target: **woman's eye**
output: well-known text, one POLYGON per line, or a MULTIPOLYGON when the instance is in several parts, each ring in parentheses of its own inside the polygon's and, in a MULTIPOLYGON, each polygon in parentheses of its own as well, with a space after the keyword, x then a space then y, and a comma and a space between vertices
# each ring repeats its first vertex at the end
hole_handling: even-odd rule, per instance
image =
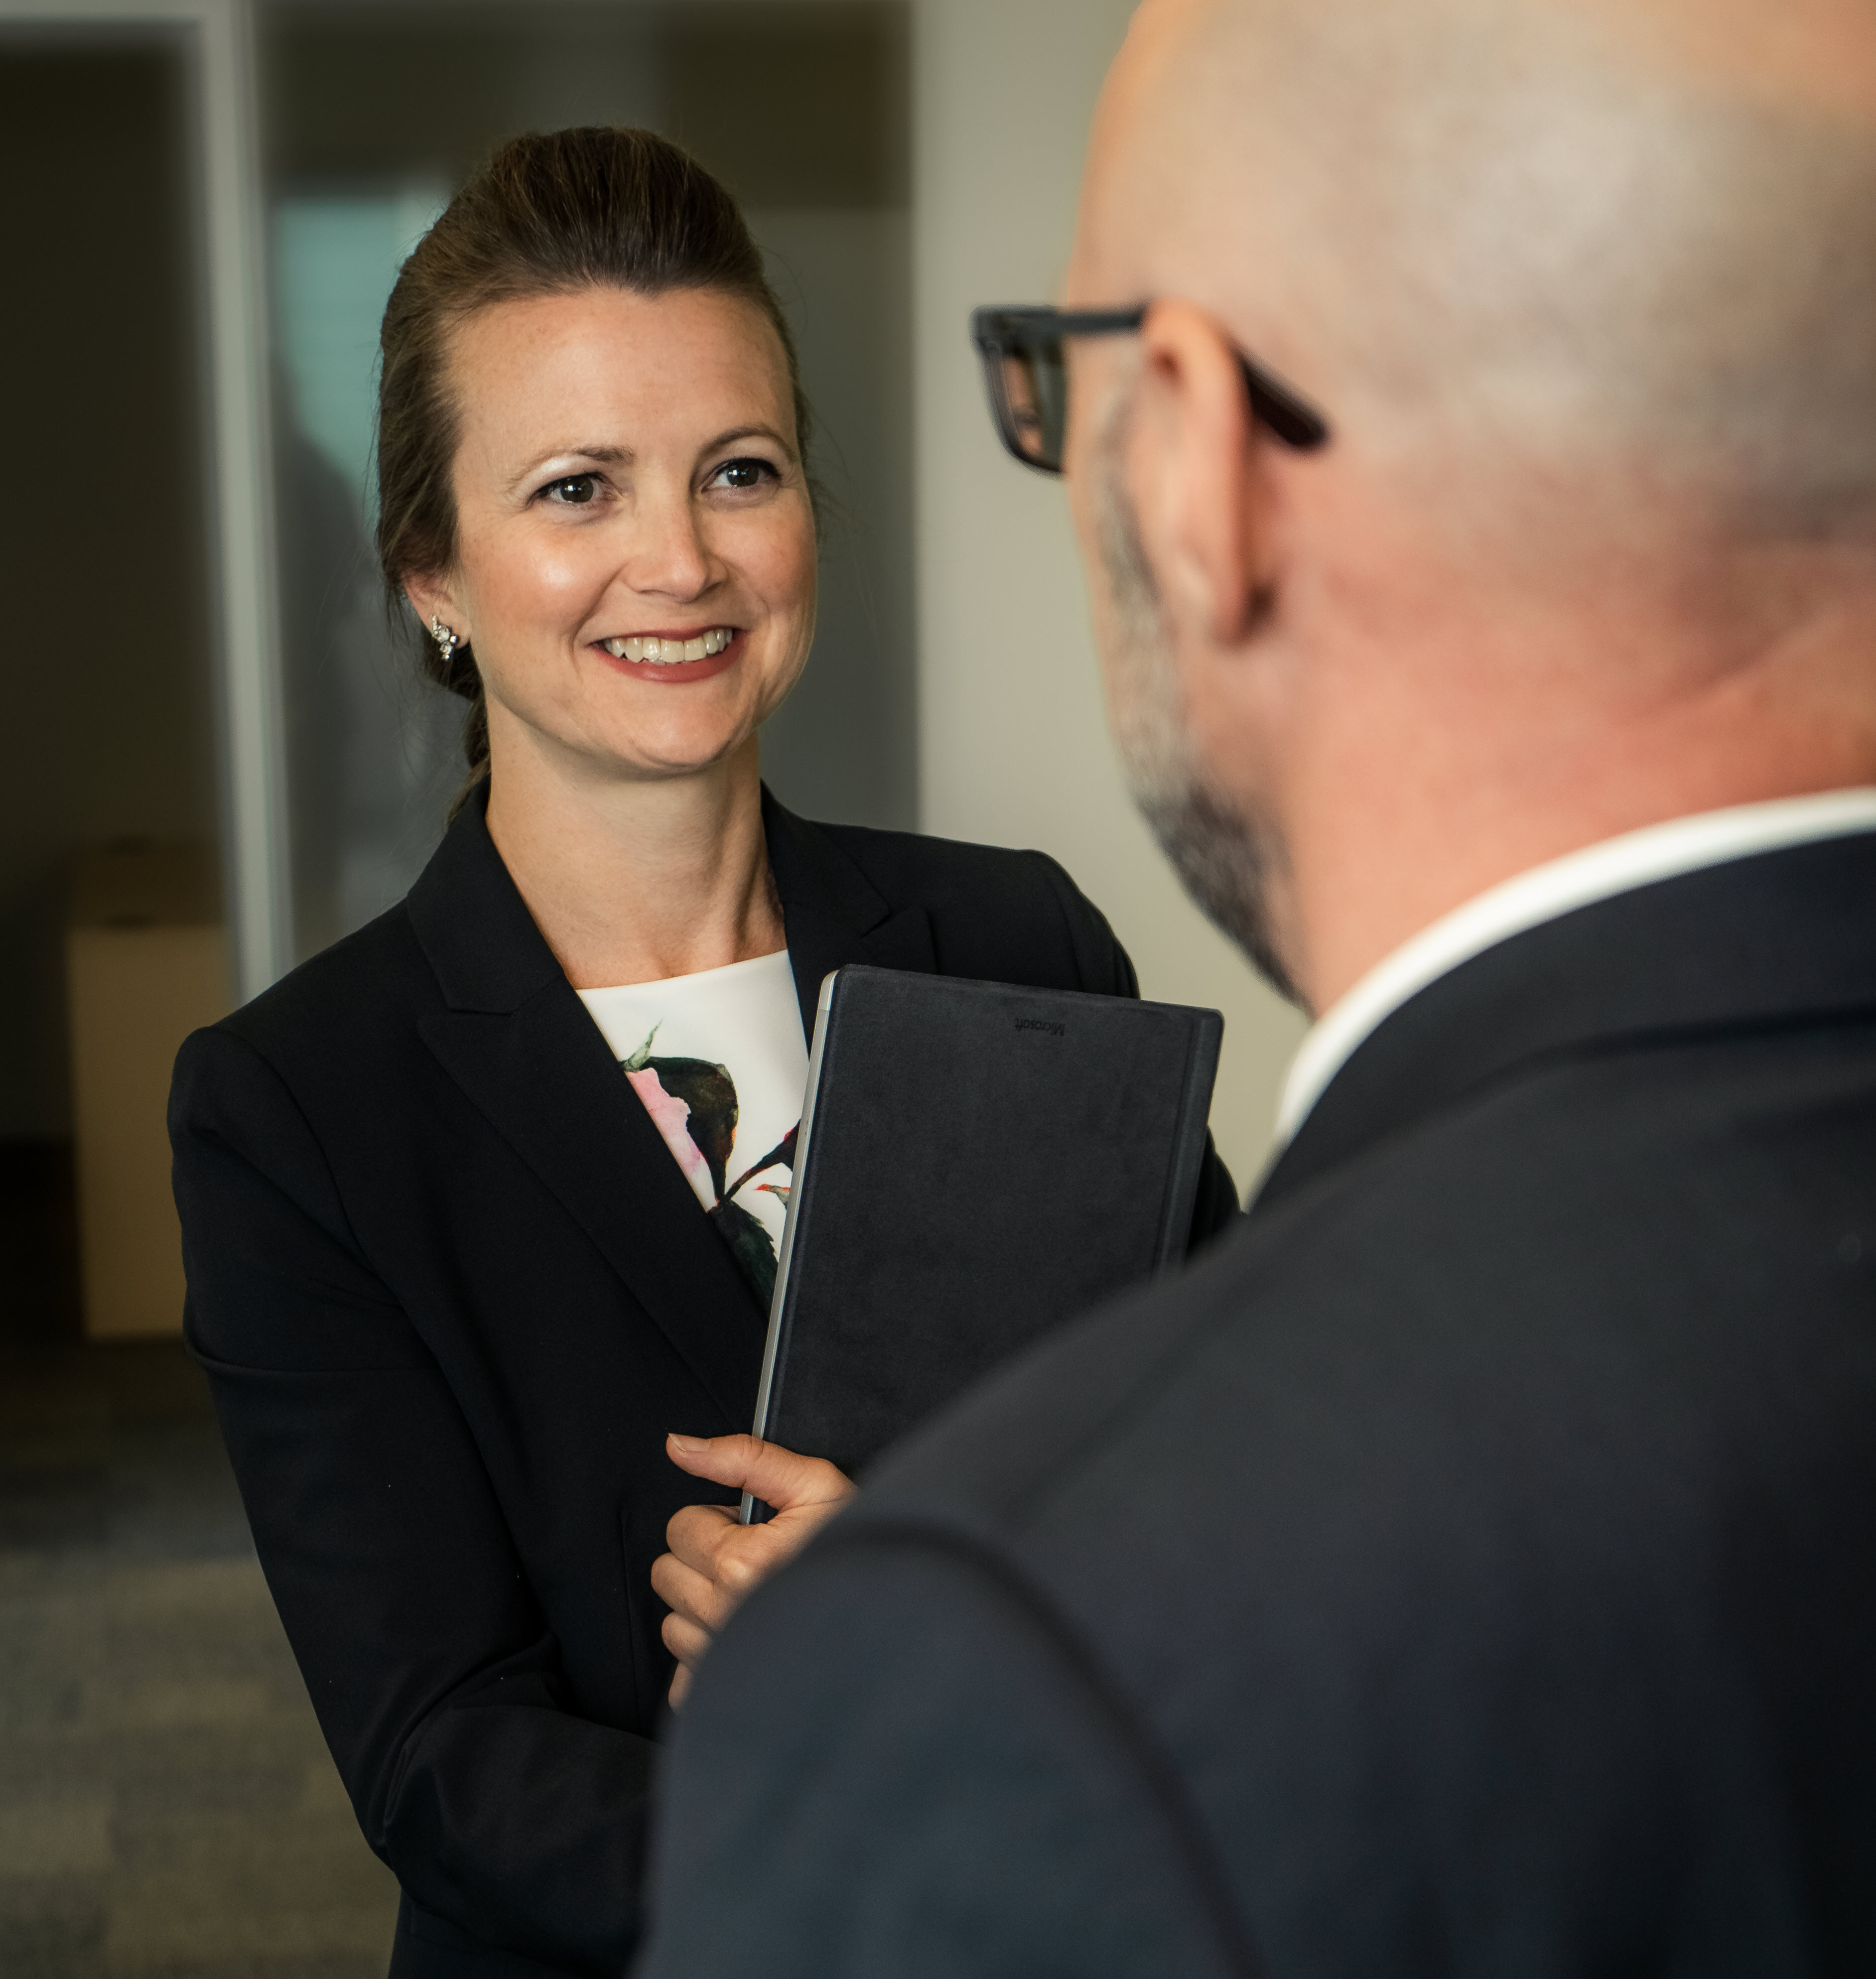
POLYGON ((729 461, 718 469, 711 478, 714 484, 737 489, 754 489, 780 479, 777 470, 770 461, 753 457, 729 461))
POLYGON ((562 477, 549 483, 542 492, 549 499, 559 503, 578 505, 592 502, 595 491, 595 476, 583 474, 562 477))

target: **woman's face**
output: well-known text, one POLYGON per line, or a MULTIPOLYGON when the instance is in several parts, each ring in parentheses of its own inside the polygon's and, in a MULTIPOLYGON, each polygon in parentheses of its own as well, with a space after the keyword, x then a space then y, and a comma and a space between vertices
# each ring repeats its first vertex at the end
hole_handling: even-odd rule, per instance
POLYGON ((460 407, 461 438, 453 468, 459 546, 452 571, 409 589, 426 625, 434 613, 470 642, 485 685, 495 758, 518 745, 605 776, 659 778, 701 771, 733 754, 784 699, 804 665, 814 632, 817 544, 784 352, 774 329, 755 307, 718 291, 681 291, 651 297, 609 288, 495 304, 469 319, 454 336, 449 379, 460 407))

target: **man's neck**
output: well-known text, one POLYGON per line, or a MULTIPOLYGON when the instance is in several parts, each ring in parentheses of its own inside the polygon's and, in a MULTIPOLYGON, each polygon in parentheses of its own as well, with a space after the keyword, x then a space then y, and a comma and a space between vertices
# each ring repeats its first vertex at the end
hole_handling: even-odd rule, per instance
POLYGON ((1289 1139, 1340 1066, 1384 1019, 1424 988, 1487 950, 1550 920, 1635 889, 1741 858, 1838 837, 1876 832, 1876 785, 1731 807, 1657 824, 1574 851, 1490 887, 1420 930, 1381 960, 1323 1013, 1296 1056, 1280 1099, 1278 1138, 1289 1139))
POLYGON ((1383 708, 1305 755, 1283 822, 1299 984, 1312 1009, 1326 1010, 1380 960, 1422 930, 1492 887, 1586 847, 1679 818, 1876 783, 1876 719, 1861 648, 1772 656, 1762 663, 1715 670, 1695 685, 1586 710, 1569 678, 1506 695, 1496 710, 1482 690, 1469 710, 1457 691, 1431 720, 1383 708))

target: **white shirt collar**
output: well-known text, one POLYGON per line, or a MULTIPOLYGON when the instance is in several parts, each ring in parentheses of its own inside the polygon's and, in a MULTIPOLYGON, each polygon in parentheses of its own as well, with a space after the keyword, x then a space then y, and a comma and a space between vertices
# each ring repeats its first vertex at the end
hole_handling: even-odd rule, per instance
POLYGON ((1281 1093, 1277 1122, 1278 1145, 1290 1140, 1337 1072, 1384 1019, 1440 976, 1503 940, 1580 907, 1654 882, 1758 853, 1876 829, 1876 786, 1754 804, 1684 817, 1630 832, 1560 857, 1495 886, 1424 928, 1371 970, 1314 1024, 1298 1049, 1281 1093))

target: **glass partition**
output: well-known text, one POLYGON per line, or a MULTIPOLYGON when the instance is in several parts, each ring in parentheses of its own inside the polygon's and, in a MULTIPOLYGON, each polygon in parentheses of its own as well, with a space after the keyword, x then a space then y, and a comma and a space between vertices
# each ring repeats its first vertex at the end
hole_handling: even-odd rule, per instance
POLYGON ((295 949, 302 957, 360 926, 403 896, 428 857, 456 782, 460 706, 420 677, 389 619, 373 549, 374 367, 380 319, 400 263, 447 197, 432 182, 415 181, 375 191, 281 193, 270 202, 270 256, 273 278, 275 446, 283 678, 295 949))

